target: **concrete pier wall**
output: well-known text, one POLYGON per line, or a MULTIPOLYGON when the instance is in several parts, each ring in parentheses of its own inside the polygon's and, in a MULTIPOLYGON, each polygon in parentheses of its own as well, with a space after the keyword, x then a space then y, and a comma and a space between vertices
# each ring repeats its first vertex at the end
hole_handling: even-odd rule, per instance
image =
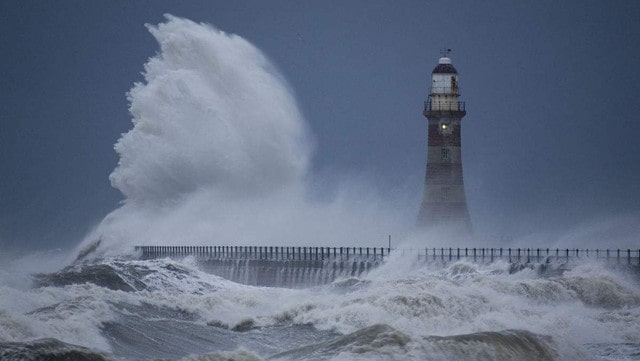
POLYGON ((364 260, 341 261, 337 260, 261 260, 235 259, 202 259, 199 263, 205 271, 236 282, 249 285, 293 288, 310 287, 330 283, 340 278, 359 277, 369 272, 372 268, 376 267, 381 263, 364 260))

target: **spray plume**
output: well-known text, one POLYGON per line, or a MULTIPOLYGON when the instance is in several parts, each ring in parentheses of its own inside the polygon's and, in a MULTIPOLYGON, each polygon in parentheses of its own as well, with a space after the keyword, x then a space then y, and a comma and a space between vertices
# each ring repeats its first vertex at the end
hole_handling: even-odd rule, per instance
POLYGON ((121 159, 110 177, 111 184, 126 196, 121 207, 109 214, 83 242, 82 248, 92 247, 96 239, 102 240, 94 254, 125 253, 134 244, 206 244, 212 242, 231 244, 258 242, 275 244, 307 242, 335 243, 340 240, 356 241, 372 237, 383 239, 395 223, 392 216, 380 210, 374 196, 357 193, 357 201, 348 200, 352 192, 341 190, 331 202, 313 203, 308 200, 305 184, 312 150, 308 128, 289 86, 268 59, 255 47, 240 36, 227 34, 208 25, 166 15, 166 23, 146 26, 160 45, 160 52, 144 65, 144 82, 136 83, 128 94, 134 127, 119 139, 114 148, 121 159))

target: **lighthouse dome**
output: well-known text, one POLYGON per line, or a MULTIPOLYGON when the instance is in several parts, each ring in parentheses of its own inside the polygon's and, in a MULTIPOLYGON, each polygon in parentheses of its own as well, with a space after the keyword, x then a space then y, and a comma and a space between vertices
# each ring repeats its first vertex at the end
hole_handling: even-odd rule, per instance
POLYGON ((433 70, 432 74, 457 74, 457 70, 455 68, 451 63, 451 59, 447 57, 441 57, 438 64, 433 70))

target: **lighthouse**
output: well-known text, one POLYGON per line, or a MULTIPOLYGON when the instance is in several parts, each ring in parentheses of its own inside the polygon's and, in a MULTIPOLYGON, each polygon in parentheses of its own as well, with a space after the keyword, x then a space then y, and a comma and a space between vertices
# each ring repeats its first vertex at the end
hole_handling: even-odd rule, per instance
POLYGON ((470 233, 471 228, 464 187, 461 151, 461 121, 466 114, 465 103, 460 98, 458 73, 449 57, 450 49, 445 49, 437 65, 432 71, 430 91, 427 99, 424 104, 423 115, 428 119, 426 173, 422 201, 417 222, 418 227, 426 229, 441 228, 465 234, 470 233))

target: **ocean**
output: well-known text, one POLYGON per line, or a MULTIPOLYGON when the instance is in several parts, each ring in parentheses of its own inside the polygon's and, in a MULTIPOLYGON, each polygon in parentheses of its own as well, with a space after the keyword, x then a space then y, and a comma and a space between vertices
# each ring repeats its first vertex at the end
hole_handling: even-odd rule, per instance
MULTIPOLYGON (((93 259, 61 267, 32 270, 51 261, 49 255, 32 255, 23 260, 0 260, 0 361, 177 360, 640 360, 640 284, 637 267, 615 267, 596 262, 573 263, 562 267, 514 266, 507 262, 479 264, 463 260, 445 264, 424 264, 407 257, 390 257, 368 273, 302 288, 262 287, 241 284, 210 274, 193 258, 144 260, 131 254, 135 245, 166 244, 182 245, 200 240, 255 240, 279 247, 273 240, 304 240, 307 246, 330 241, 336 244, 376 239, 391 234, 403 241, 414 226, 413 202, 415 195, 392 191, 388 197, 379 195, 372 185, 346 173, 326 178, 329 184, 339 183, 325 195, 319 194, 311 171, 314 137, 299 108, 293 88, 266 55, 244 38, 221 31, 212 26, 168 15, 165 22, 147 26, 160 48, 144 65, 143 80, 135 83, 127 95, 133 127, 114 144, 119 160, 109 182, 125 196, 121 205, 96 224, 77 248, 91 251, 93 259)), ((441 237, 415 239, 421 248, 441 237)))
POLYGON ((71 265, 58 271, 21 276, 5 271, 0 279, 0 359, 7 360, 634 360, 640 359, 640 280, 638 267, 618 266, 592 261, 542 269, 538 264, 515 268, 507 262, 479 264, 463 260, 446 264, 410 262, 408 257, 396 256, 361 277, 344 277, 324 285, 294 289, 250 286, 232 282, 203 271, 194 258, 142 260, 131 257, 114 257, 71 265))

